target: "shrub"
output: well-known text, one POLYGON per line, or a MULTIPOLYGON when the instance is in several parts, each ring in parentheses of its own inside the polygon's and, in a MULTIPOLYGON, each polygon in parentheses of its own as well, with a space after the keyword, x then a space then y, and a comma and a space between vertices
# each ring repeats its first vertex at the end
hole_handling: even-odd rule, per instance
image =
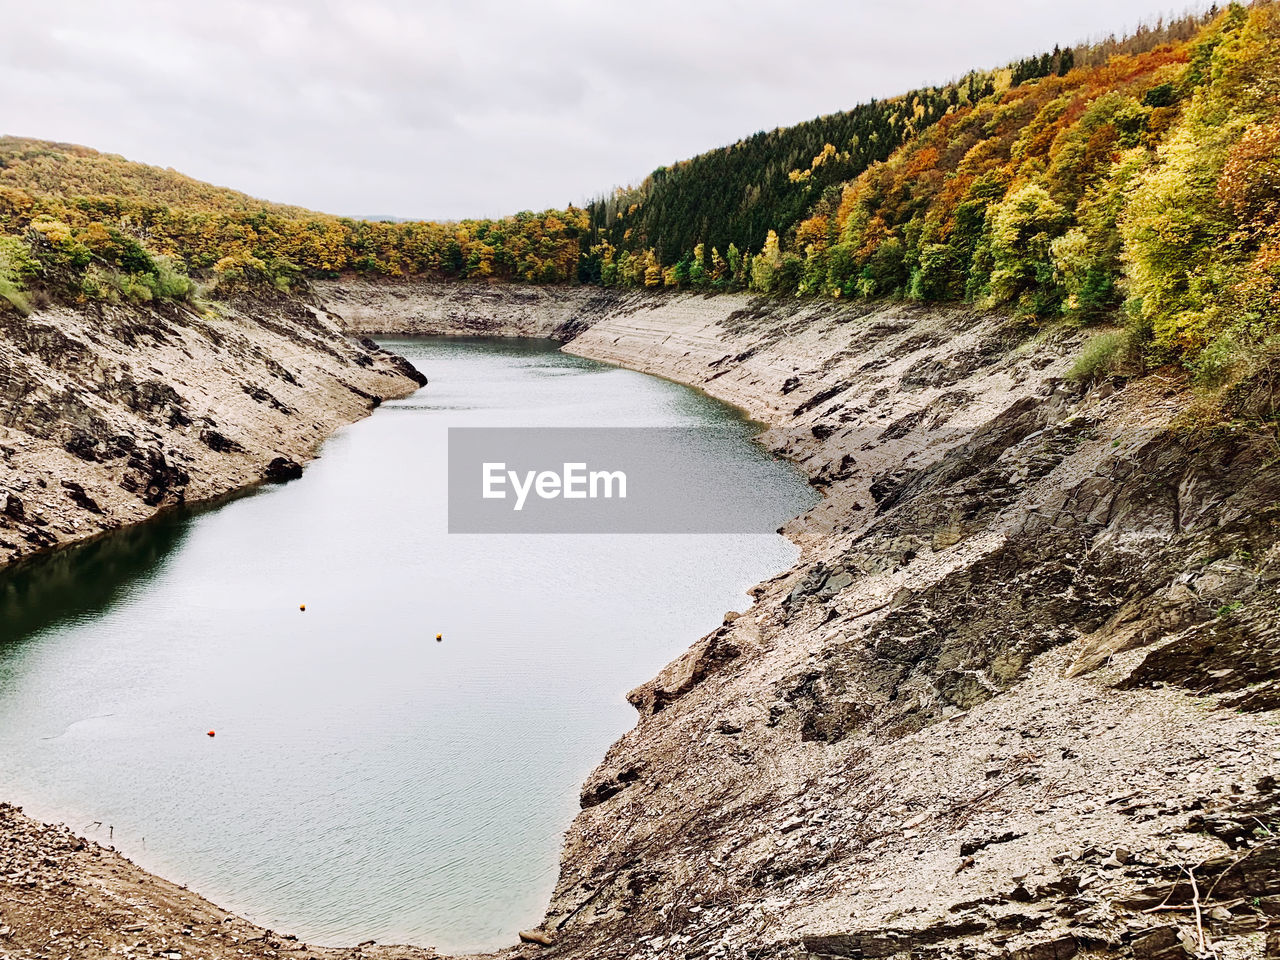
POLYGON ((1084 381, 1100 378, 1116 370, 1129 354, 1131 345, 1131 334, 1126 331, 1110 331, 1095 335, 1086 342, 1079 356, 1067 375, 1071 379, 1084 381))
POLYGON ((115 272, 111 274, 118 290, 124 298, 134 302, 150 302, 154 296, 150 283, 151 274, 123 274, 115 272))
POLYGON ((1214 339, 1195 359, 1192 365, 1193 374, 1197 383, 1203 386, 1213 388, 1223 386, 1233 379, 1233 375, 1247 363, 1248 354, 1232 331, 1225 331, 1214 339))
POLYGON ((15 237, 0 237, 0 298, 24 315, 31 313, 31 307, 23 293, 24 281, 38 273, 38 265, 32 257, 26 243, 15 237))
POLYGON ((80 292, 83 297, 91 301, 106 302, 119 302, 119 291, 113 273, 97 264, 92 264, 83 271, 80 283, 80 292))
POLYGON ((21 290, 13 281, 0 274, 0 299, 4 300, 12 307, 25 316, 31 312, 31 307, 21 290))
POLYGON ((178 269, 168 257, 154 257, 152 271, 138 277, 156 299, 187 300, 194 296, 195 286, 191 279, 178 269))

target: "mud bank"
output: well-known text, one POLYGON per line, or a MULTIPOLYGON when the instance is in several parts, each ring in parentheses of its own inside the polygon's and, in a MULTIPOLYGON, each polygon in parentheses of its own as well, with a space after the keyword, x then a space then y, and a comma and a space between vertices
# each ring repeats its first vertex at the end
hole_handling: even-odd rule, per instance
MULTIPOLYGON (((557 304, 553 317, 533 318, 526 291, 485 290, 484 322, 450 326, 462 292, 404 288, 321 291, 334 322, 383 332, 559 335, 571 351, 682 381, 742 407, 769 426, 764 441, 805 468, 827 499, 787 529, 804 551, 795 569, 756 588, 754 606, 700 638, 685 655, 628 695, 640 717, 585 783, 540 939, 510 952, 551 957, 986 957, 1028 960, 1276 956, 1280 951, 1280 734, 1275 711, 1280 702, 1280 478, 1265 391, 1235 397, 1230 428, 1199 432, 1178 426, 1191 398, 1182 384, 1162 377, 1084 385, 1065 379, 1082 339, 1069 331, 1033 337, 1004 318, 968 312, 769 301, 736 296, 617 297, 583 306, 583 291, 537 291, 557 304), (383 297, 427 304, 396 314, 383 297)), ((0 943, 21 956, 50 953, 55 897, 128 899, 133 886, 159 882, 115 859, 112 877, 41 870, 43 847, 18 846, 0 882, 36 900, 0 943)), ((209 905, 154 899, 146 946, 200 925, 209 905)), ((202 941, 183 956, 309 955, 304 946, 249 938, 202 941)), ((6 813, 17 829, 64 836, 6 813)))
POLYGON ((339 332, 317 311, 294 298, 275 302, 195 309, 170 305, 51 308, 23 317, 9 311, 0 320, 0 564, 90 538, 181 504, 212 499, 265 480, 291 479, 337 427, 365 416, 384 398, 405 396, 418 387, 416 371, 370 342, 356 343, 339 332))

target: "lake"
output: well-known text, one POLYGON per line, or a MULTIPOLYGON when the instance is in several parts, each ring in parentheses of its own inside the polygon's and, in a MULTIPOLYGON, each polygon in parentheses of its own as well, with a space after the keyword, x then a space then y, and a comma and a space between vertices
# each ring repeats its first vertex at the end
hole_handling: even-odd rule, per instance
POLYGON ((561 836, 576 812, 579 785, 636 716, 624 697, 748 599, 746 589, 792 565, 797 550, 779 535, 449 535, 446 531, 446 430, 458 426, 700 426, 737 438, 719 455, 766 460, 769 497, 796 515, 817 499, 798 472, 751 442, 756 429, 731 408, 677 384, 563 354, 549 341, 428 338, 384 340, 428 375, 430 385, 334 435, 300 480, 241 496, 215 507, 175 513, 0 576, 0 797, 120 849, 137 862, 269 927, 318 943, 409 942, 455 951, 499 948, 539 921, 557 876, 561 836))

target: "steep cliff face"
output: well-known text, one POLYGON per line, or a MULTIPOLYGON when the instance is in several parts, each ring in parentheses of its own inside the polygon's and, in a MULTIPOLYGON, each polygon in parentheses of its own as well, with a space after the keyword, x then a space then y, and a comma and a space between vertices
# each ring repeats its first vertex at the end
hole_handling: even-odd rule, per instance
POLYGON ((290 479, 336 427, 363 417, 383 398, 408 395, 422 378, 403 361, 368 343, 351 342, 312 308, 293 298, 276 302, 194 309, 170 305, 49 308, 25 317, 11 311, 0 315, 0 563, 98 535, 180 503, 209 499, 260 481, 290 479))

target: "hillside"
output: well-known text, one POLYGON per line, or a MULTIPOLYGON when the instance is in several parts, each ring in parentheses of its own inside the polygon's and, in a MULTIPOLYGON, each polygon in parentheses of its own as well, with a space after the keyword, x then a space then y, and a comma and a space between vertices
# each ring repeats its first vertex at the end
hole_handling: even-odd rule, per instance
POLYGON ((1177 48, 1196 35, 1210 16, 1190 15, 1139 28, 1129 37, 1051 50, 996 69, 975 69, 954 82, 921 89, 787 127, 759 133, 728 146, 654 171, 642 184, 594 201, 587 206, 592 219, 593 243, 601 244, 588 259, 595 280, 612 250, 643 254, 652 249, 659 263, 675 267, 678 283, 747 284, 749 276, 733 277, 733 269, 714 277, 714 251, 731 260, 730 246, 743 254, 762 249, 771 230, 788 240, 813 207, 838 203, 841 188, 946 117, 959 117, 986 103, 1000 102, 1009 92, 1032 87, 1045 77, 1066 76, 1078 67, 1078 76, 1089 76, 1113 58, 1127 58, 1163 47, 1177 48))
POLYGON ((145 302, 153 299, 188 300, 199 292, 265 287, 288 289, 300 279, 354 270, 375 275, 425 274, 435 276, 559 282, 575 276, 585 215, 577 210, 522 213, 502 220, 437 223, 355 220, 257 200, 239 192, 202 183, 178 173, 73 145, 10 137, 0 138, 0 303, 22 312, 44 296, 71 302, 145 302))
POLYGON ((584 785, 546 923, 566 957, 895 958, 1030 960, 1276 957, 1280 885, 1277 595, 1280 584, 1280 471, 1273 428, 1248 421, 1268 407, 1267 386, 1234 398, 1231 430, 1187 431, 1185 387, 1160 377, 1084 385, 1066 378, 1085 333, 1063 328, 1026 346, 1009 318, 958 308, 783 303, 765 298, 681 296, 621 306, 569 341, 565 349, 690 383, 741 406, 770 427, 763 441, 801 466, 826 493, 822 503, 785 529, 803 548, 795 568, 752 589, 753 602, 628 696, 639 717, 584 785))
POLYGON ((1093 368, 1184 362, 1209 383, 1230 379, 1276 330, 1279 136, 1280 22, 1274 0, 1257 0, 1141 29, 1128 38, 1040 53, 1007 66, 752 137, 657 170, 639 186, 576 208, 453 223, 359 221, 276 205, 84 148, 8 138, 0 142, 0 298, 20 311, 34 295, 77 301, 180 299, 261 284, 289 288, 301 280, 342 274, 601 285, 621 288, 731 290, 840 299, 958 302, 1011 310, 1030 324, 1120 322, 1127 328, 1093 344, 1093 368))
MULTIPOLYGON (((1245 8, 1235 4, 1200 24, 1194 16, 1105 51, 1088 49, 1023 61, 976 84, 920 95, 896 106, 926 120, 946 109, 882 162, 870 162, 862 139, 832 140, 790 171, 794 199, 807 191, 813 201, 804 217, 775 216, 766 236, 735 233, 734 218, 701 227, 684 203, 672 201, 701 233, 673 248, 650 223, 653 208, 682 193, 667 181, 715 177, 713 154, 690 162, 635 195, 638 207, 615 213, 627 239, 615 244, 618 227, 608 228, 598 249, 604 282, 621 285, 734 289, 846 299, 963 302, 1010 309, 1028 323, 1123 321, 1127 329, 1094 344, 1094 369, 1171 361, 1189 364, 1209 384, 1229 379, 1277 330, 1280 199, 1275 171, 1280 161, 1280 17, 1274 4, 1262 1, 1245 8)), ((751 187, 742 209, 757 195, 751 187)))
POLYGON ((408 395, 421 384, 421 375, 371 343, 353 343, 303 303, 283 299, 196 310, 168 303, 46 307, 24 318, 0 314, 0 565, 90 539, 170 509, 213 499, 257 484, 293 478, 336 428, 365 416, 384 398, 408 395))
POLYGON ((768 249, 752 282, 762 289, 822 292, 836 297, 897 295, 923 302, 965 300, 1007 306, 1033 322, 1064 317, 1083 324, 1126 308, 1132 349, 1158 360, 1187 360, 1213 380, 1236 356, 1277 331, 1276 254, 1280 244, 1275 168, 1280 161, 1280 10, 1268 3, 1248 8, 1230 7, 1188 42, 1112 58, 1102 65, 1041 79, 942 120, 886 163, 873 167, 843 189, 838 202, 815 210, 782 251, 768 249))
POLYGON ((847 111, 754 135, 729 146, 656 170, 638 187, 589 203, 593 248, 588 250, 586 268, 598 282, 610 248, 634 252, 652 249, 660 263, 675 264, 701 244, 706 249, 759 249, 769 230, 797 222, 823 191, 855 177, 874 162, 881 161, 960 104, 968 104, 994 92, 994 79, 987 75, 971 74, 963 83, 917 91, 885 101, 868 103, 847 111), (826 144, 842 144, 842 153, 828 155, 825 163, 810 167, 811 158, 823 153, 826 144), (809 167, 812 175, 801 181, 790 175, 797 167, 809 167))
POLYGON ((0 187, 72 201, 78 198, 102 197, 141 200, 153 205, 248 214, 266 212, 287 217, 304 217, 312 214, 304 209, 263 201, 231 189, 211 185, 172 170, 129 161, 118 155, 102 153, 84 146, 0 135, 0 187))
MULTIPOLYGON (((584 783, 541 931, 500 956, 574 958, 1040 960, 1261 960, 1280 955, 1280 660, 1280 473, 1276 309, 1280 302, 1280 4, 1262 0, 1090 46, 1062 48, 957 81, 757 136, 658 171, 638 188, 583 207, 455 223, 367 222, 277 205, 85 148, 6 137, 0 151, 0 564, 93 538, 164 511, 296 474, 326 436, 423 379, 360 333, 556 336, 570 352, 673 379, 737 405, 768 428, 761 441, 804 471, 825 499, 785 528, 801 556, 629 697, 638 719, 584 783)), ((0 956, 434 957, 429 947, 312 947, 235 917, 99 847, 0 804, 0 956)))

